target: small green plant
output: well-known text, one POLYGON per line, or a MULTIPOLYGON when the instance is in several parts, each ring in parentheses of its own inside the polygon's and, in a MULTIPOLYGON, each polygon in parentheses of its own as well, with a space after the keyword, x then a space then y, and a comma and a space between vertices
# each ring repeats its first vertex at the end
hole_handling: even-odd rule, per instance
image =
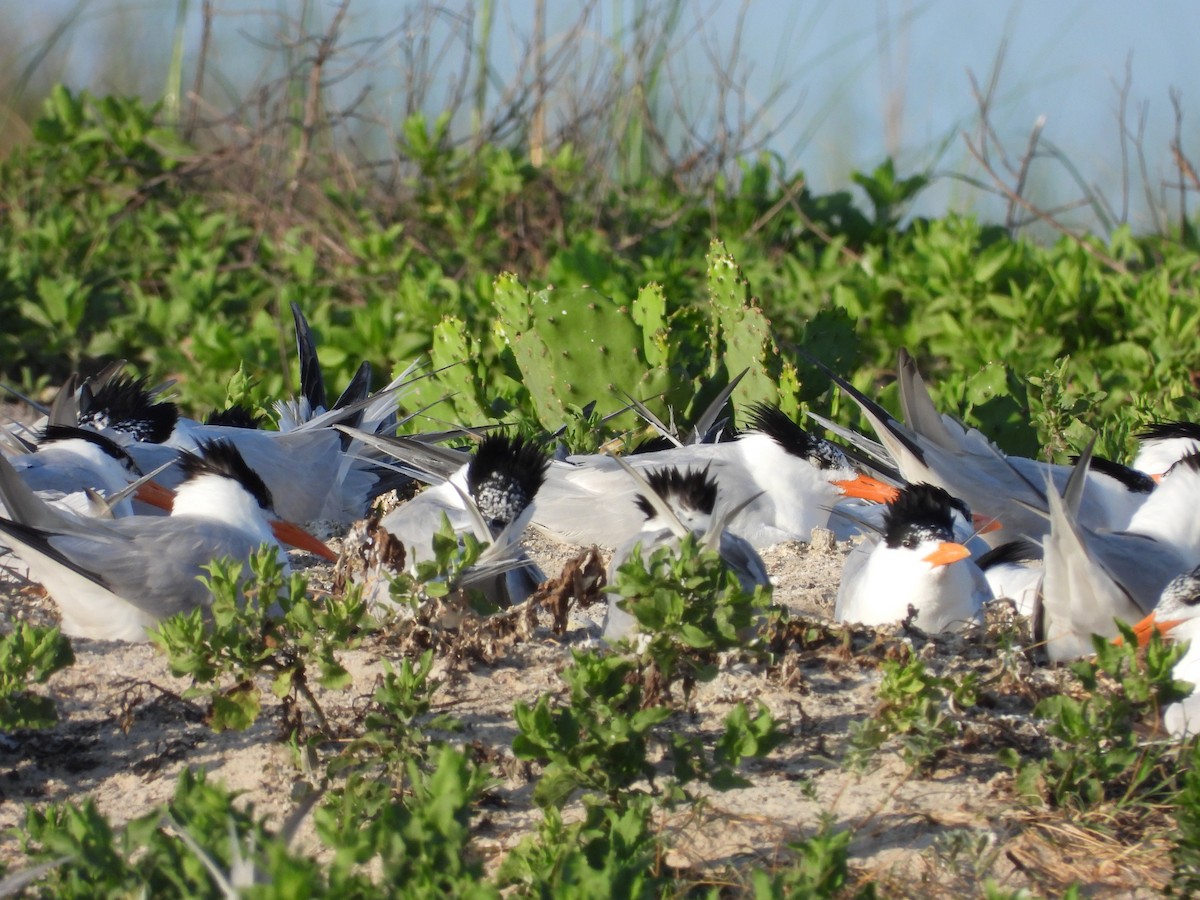
POLYGON ((152 641, 167 654, 172 673, 179 677, 191 676, 196 682, 184 695, 205 698, 211 703, 213 729, 246 729, 256 720, 262 708, 262 693, 255 680, 260 674, 271 677, 271 693, 288 703, 302 697, 325 731, 329 726, 309 683, 311 677, 326 689, 346 689, 352 678, 337 659, 337 650, 356 646, 368 620, 365 604, 356 590, 318 602, 309 595, 307 579, 297 572, 285 579, 277 550, 264 546, 250 560, 250 579, 243 580, 241 563, 217 560, 208 568, 212 605, 165 619, 150 635, 152 641), (231 687, 219 684, 231 680, 231 687))
POLYGON ((1174 800, 1174 815, 1176 827, 1171 855, 1174 868, 1172 883, 1173 892, 1183 896, 1193 896, 1200 892, 1200 741, 1193 738, 1182 754, 1180 759, 1181 773, 1178 793, 1174 800))
POLYGON ((45 728, 57 723, 57 711, 53 699, 29 691, 31 684, 44 684, 52 674, 73 664, 74 656, 69 640, 55 627, 38 627, 17 620, 11 632, 0 637, 0 732, 23 728, 45 728))
POLYGON ((654 767, 649 758, 651 729, 671 716, 670 708, 662 706, 643 707, 643 692, 634 661, 618 655, 572 651, 574 663, 560 674, 570 690, 566 705, 557 705, 551 695, 543 695, 531 706, 518 702, 513 712, 519 732, 512 746, 518 758, 541 760, 546 766, 535 790, 535 799, 541 807, 561 807, 580 789, 615 800, 638 781, 653 778, 654 767))
POLYGON ((1001 752, 1001 761, 1015 769, 1017 789, 1026 797, 1041 800, 1054 806, 1087 809, 1107 800, 1119 806, 1149 803, 1171 792, 1172 780, 1164 767, 1173 751, 1166 743, 1142 743, 1133 726, 1190 693, 1184 682, 1175 681, 1171 671, 1186 648, 1165 643, 1154 633, 1144 654, 1139 654, 1136 638, 1128 624, 1118 623, 1123 640, 1119 644, 1094 636, 1095 657, 1072 663, 1071 670, 1086 693, 1081 700, 1064 693, 1042 699, 1033 712, 1046 721, 1046 730, 1053 742, 1047 758, 1036 760, 1023 759, 1010 749, 1001 752))
MULTIPOLYGON (((1030 374, 1027 380, 1038 391, 1035 395, 1038 401, 1032 408, 1040 442, 1048 459, 1055 460, 1087 444, 1091 434, 1086 419, 1091 410, 1100 405, 1107 395, 1105 391, 1080 387, 1070 374, 1070 356, 1064 356, 1055 360, 1053 365, 1039 375, 1030 374)), ((1097 452, 1112 452, 1114 448, 1100 448, 1097 452)))
POLYGON ((561 673, 571 692, 565 704, 543 695, 532 707, 520 702, 513 709, 519 732, 512 745, 517 757, 541 762, 545 767, 534 791, 534 800, 543 808, 544 819, 539 832, 516 849, 501 871, 508 882, 536 887, 548 871, 570 876, 599 895, 615 886, 658 884, 658 839, 650 826, 653 807, 697 802, 686 787, 699 780, 720 791, 748 785, 734 770, 746 758, 764 756, 786 739, 771 713, 761 702, 753 715, 740 703, 727 715, 721 736, 709 747, 698 737, 664 727, 676 712, 668 706, 650 705, 639 661, 623 655, 575 651, 573 664, 561 673), (584 822, 564 827, 559 811, 582 790, 584 822), (667 776, 660 775, 651 749, 662 748, 667 776))
POLYGON ((655 807, 652 798, 638 793, 618 808, 595 803, 585 804, 584 820, 565 825, 558 809, 551 807, 543 809, 544 817, 536 833, 529 835, 506 856, 498 872, 498 882, 503 887, 516 887, 522 896, 569 896, 599 900, 615 897, 658 897, 671 883, 661 864, 663 849, 654 829, 655 807))
POLYGON ((717 674, 717 654, 747 647, 756 615, 771 604, 768 591, 760 586, 751 594, 744 590, 734 572, 712 551, 704 549, 695 534, 686 535, 677 547, 662 547, 646 558, 636 551, 619 569, 612 591, 620 595, 627 611, 637 620, 642 647, 638 655, 650 672, 648 678, 656 689, 669 695, 672 683, 681 682, 685 699, 696 681, 709 681, 717 674))
POLYGON ((845 763, 851 770, 862 771, 876 752, 892 737, 899 738, 902 758, 914 769, 925 767, 934 762, 959 729, 950 708, 951 703, 961 709, 975 705, 976 676, 971 672, 959 680, 930 673, 924 662, 904 644, 900 659, 885 660, 882 664, 882 679, 878 693, 880 706, 875 715, 852 725, 845 763))
POLYGON ((483 881, 481 864, 470 851, 472 807, 480 794, 491 782, 489 774, 456 749, 442 744, 431 751, 428 760, 408 759, 400 780, 354 774, 313 812, 318 835, 335 853, 329 869, 332 881, 350 881, 364 864, 373 862, 379 867, 380 879, 373 896, 497 897, 495 889, 483 881))
POLYGON ((430 715, 431 697, 441 684, 428 678, 434 662, 433 650, 426 650, 416 662, 404 658, 397 671, 388 660, 383 661, 384 671, 373 693, 370 707, 364 719, 362 734, 352 740, 330 764, 329 773, 333 775, 347 768, 361 769, 370 766, 381 766, 393 775, 402 774, 409 759, 426 759, 432 748, 426 730, 431 729, 445 731, 456 730, 460 723, 450 715, 430 715))
POLYGON ((787 898, 835 898, 848 897, 870 900, 876 896, 874 885, 868 884, 852 894, 848 892, 851 886, 848 866, 849 846, 853 836, 850 830, 834 831, 830 820, 824 819, 818 832, 810 838, 788 845, 795 858, 790 865, 775 871, 757 870, 751 875, 755 900, 783 900, 787 898))
POLYGON ((294 895, 294 891, 342 893, 360 888, 344 881, 339 889, 327 883, 316 860, 291 854, 287 846, 290 835, 273 834, 251 808, 235 801, 236 795, 207 780, 205 774, 182 770, 172 800, 116 831, 89 798, 80 806, 71 803, 29 810, 19 839, 30 863, 51 863, 48 873, 28 890, 33 897, 84 898, 100 896, 219 897, 236 896, 267 883, 281 896, 294 895))

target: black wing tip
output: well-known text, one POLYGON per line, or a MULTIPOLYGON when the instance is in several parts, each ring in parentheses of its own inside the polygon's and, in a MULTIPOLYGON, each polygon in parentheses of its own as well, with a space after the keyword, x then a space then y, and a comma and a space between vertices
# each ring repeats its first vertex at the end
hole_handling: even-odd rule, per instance
POLYGON ((179 456, 185 482, 208 474, 235 480, 254 497, 260 507, 268 511, 273 510, 273 497, 260 475, 247 464, 235 445, 225 438, 200 443, 197 454, 185 451, 179 456))
POLYGON ((327 408, 327 396, 322 372, 316 350, 316 341, 310 326, 298 303, 292 301, 291 306, 295 329, 300 369, 301 390, 312 410, 327 408))
POLYGON ((38 528, 15 521, 0 515, 0 534, 6 534, 15 539, 23 542, 65 567, 111 591, 112 588, 101 575, 83 567, 68 557, 53 545, 50 540, 53 534, 38 528))
MULTIPOLYGON (((668 466, 645 473, 647 483, 660 498, 669 503, 711 515, 715 508, 718 488, 716 480, 710 473, 707 467, 700 469, 687 468, 682 470, 674 466, 668 466)), ((639 493, 634 501, 648 520, 657 514, 652 503, 639 493)))

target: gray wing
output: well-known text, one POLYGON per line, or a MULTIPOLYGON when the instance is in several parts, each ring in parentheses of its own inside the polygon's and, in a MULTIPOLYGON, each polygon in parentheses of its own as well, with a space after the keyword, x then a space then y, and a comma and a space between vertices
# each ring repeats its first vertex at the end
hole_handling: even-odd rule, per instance
POLYGON ((228 557, 245 563, 260 544, 242 532, 217 523, 179 517, 149 522, 136 519, 113 520, 104 530, 92 535, 54 535, 49 540, 51 546, 68 558, 81 570, 92 573, 99 582, 132 605, 160 618, 207 603, 210 595, 207 589, 199 580, 205 566, 222 557, 228 557))
POLYGON ((1044 543, 1043 611, 1047 652, 1052 660, 1075 658, 1092 653, 1090 635, 1115 636, 1114 617, 1133 623, 1144 615, 1138 601, 1117 579, 1109 568, 1090 553, 1084 532, 1077 524, 1055 491, 1049 494, 1050 516, 1050 531, 1044 543))
POLYGON ((459 496, 448 483, 427 489, 409 501, 393 510, 381 519, 380 525, 405 545, 409 566, 432 557, 432 537, 441 528, 443 516, 448 517, 452 526, 456 532, 471 530, 471 519, 459 496))
POLYGON ((737 575, 743 589, 752 593, 756 586, 770 587, 770 580, 761 557, 750 543, 736 534, 726 530, 720 535, 719 553, 722 559, 737 575))

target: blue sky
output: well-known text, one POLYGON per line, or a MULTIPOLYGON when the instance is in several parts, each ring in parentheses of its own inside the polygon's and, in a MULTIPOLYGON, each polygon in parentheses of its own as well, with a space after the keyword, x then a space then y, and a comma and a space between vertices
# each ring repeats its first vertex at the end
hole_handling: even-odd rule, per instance
MULTIPOLYGON (((984 177, 957 133, 978 125, 968 72, 985 82, 1002 45, 1007 48, 992 115, 994 128, 1009 151, 1019 156, 1033 123, 1044 118, 1043 137, 1063 152, 1084 179, 1120 207, 1122 161, 1117 119, 1118 93, 1128 63, 1132 73, 1128 120, 1134 126, 1145 103, 1145 153, 1153 192, 1175 178, 1168 145, 1175 126, 1169 89, 1182 90, 1184 148, 1200 161, 1200 99, 1194 44, 1200 32, 1200 4, 1179 0, 1135 4, 1118 0, 1047 3, 1006 3, 965 0, 878 0, 870 2, 751 2, 746 5, 741 42, 749 108, 778 87, 784 92, 765 118, 777 130, 771 146, 792 172, 803 171, 817 191, 847 187, 851 170, 871 168, 893 151, 903 173, 931 167, 937 172, 984 177)), ((162 84, 178 4, 161 0, 89 0, 78 24, 56 50, 54 61, 70 83, 100 91, 162 84), (118 83, 96 84, 101 71, 118 83)), ((687 1, 675 36, 672 89, 700 116, 712 95, 711 49, 727 54, 743 5, 733 0, 687 1)), ((218 66, 229 78, 258 64, 245 32, 269 35, 271 19, 300 9, 300 3, 224 0, 217 7, 228 14, 218 66)), ((76 4, 66 0, 16 4, 10 1, 2 15, 29 55, 44 45, 55 24, 76 4)), ((493 54, 502 78, 532 20, 533 0, 498 0, 493 54)), ((946 177, 923 197, 920 212, 936 212, 947 207, 975 209, 992 218, 1001 208, 959 181, 946 177)), ((401 22, 406 3, 359 0, 351 5, 348 36, 382 34, 401 22)), ((1031 173, 1031 189, 1048 202, 1080 194, 1062 165, 1044 160, 1031 173)), ((617 20, 630 16, 640 3, 610 0, 597 6, 595 44, 604 46, 617 20)), ((548 33, 552 40, 578 16, 578 3, 549 2, 548 33)), ((1131 186, 1130 219, 1141 228, 1149 222, 1140 177, 1131 186)), ((200 1, 190 0, 187 17, 187 45, 193 55, 199 41, 200 1)), ((386 77, 377 70, 368 75, 376 96, 385 97, 386 77)), ((327 17, 333 4, 317 0, 312 16, 327 17)), ((443 5, 460 12, 470 6, 449 2, 443 5)))

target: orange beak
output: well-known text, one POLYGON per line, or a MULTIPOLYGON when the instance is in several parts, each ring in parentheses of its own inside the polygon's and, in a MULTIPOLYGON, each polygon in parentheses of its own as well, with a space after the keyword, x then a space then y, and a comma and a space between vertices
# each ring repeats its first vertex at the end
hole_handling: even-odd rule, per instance
POLYGON ((1155 484, 1160 484, 1163 479, 1163 473, 1157 473, 1149 476, 1155 484))
MULTIPOLYGON (((1144 647, 1149 643, 1152 632, 1156 629, 1164 638, 1170 630, 1185 620, 1168 620, 1160 622, 1156 618, 1156 613, 1153 611, 1132 627, 1139 647, 1144 647)), ((1124 642, 1122 637, 1113 638, 1113 644, 1120 645, 1124 642)))
POLYGON ((972 522, 977 534, 986 534, 994 532, 1004 527, 998 519, 981 514, 972 513, 972 522))
POLYGON ((174 491, 152 480, 140 485, 134 493, 134 497, 144 503, 169 512, 173 507, 175 495, 174 491))
POLYGON ((288 546, 303 550, 330 561, 336 561, 339 557, 324 543, 299 526, 282 520, 271 520, 270 526, 273 533, 279 542, 288 546))
POLYGON ((833 484, 841 489, 845 495, 853 498, 885 503, 893 502, 899 495, 898 489, 874 478, 860 474, 853 479, 833 482, 833 484))
POLYGON ((970 556, 970 551, 962 544, 951 542, 943 542, 931 553, 922 559, 934 566, 944 566, 966 558, 970 556))

